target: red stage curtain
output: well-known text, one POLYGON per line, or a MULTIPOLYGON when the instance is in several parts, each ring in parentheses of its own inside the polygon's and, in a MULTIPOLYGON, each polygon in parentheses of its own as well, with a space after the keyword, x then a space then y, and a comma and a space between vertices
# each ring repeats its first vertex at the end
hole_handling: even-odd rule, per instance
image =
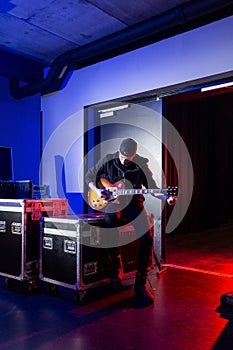
MULTIPOLYGON (((233 216, 232 204, 233 188, 232 182, 233 176, 233 93, 224 94, 213 96, 206 96, 200 92, 193 92, 169 97, 164 100, 164 116, 175 128, 182 138, 189 152, 192 162, 194 174, 194 183, 192 199, 185 216, 181 222, 173 231, 173 233, 187 233, 207 229, 225 222, 233 216)), ((167 180, 167 184, 178 184, 182 191, 179 200, 185 200, 185 193, 190 190, 189 170, 185 161, 182 148, 176 149, 177 145, 174 141, 172 135, 165 126, 164 133, 165 144, 163 157, 164 161, 164 172, 167 180), (173 149, 177 156, 176 165, 174 162, 168 149, 173 149), (177 166, 182 175, 178 180, 177 172, 177 166)), ((173 209, 166 206, 164 213, 164 222, 168 220, 173 209)))

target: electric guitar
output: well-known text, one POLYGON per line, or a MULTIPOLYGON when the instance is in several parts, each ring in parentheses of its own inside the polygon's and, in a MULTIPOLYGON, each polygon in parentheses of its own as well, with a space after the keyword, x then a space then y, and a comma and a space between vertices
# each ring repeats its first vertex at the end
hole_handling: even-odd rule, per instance
POLYGON ((145 189, 147 188, 140 189, 136 189, 132 188, 126 189, 125 184, 121 181, 116 182, 115 184, 111 184, 108 180, 104 179, 100 180, 104 187, 102 191, 104 199, 99 197, 94 190, 90 189, 88 193, 88 203, 91 208, 97 210, 101 210, 106 207, 109 201, 114 201, 120 196, 124 195, 147 194, 152 194, 158 197, 164 196, 162 197, 168 198, 172 196, 176 197, 178 194, 178 187, 172 187, 168 186, 168 188, 162 189, 145 189))

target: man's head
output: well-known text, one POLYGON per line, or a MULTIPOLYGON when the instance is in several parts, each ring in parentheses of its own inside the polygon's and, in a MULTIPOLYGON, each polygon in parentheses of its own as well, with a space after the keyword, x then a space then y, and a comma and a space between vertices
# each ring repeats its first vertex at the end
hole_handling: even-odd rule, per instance
POLYGON ((123 139, 120 145, 120 149, 119 158, 121 163, 126 165, 127 161, 132 161, 134 158, 136 154, 137 150, 137 145, 136 141, 131 138, 123 139))

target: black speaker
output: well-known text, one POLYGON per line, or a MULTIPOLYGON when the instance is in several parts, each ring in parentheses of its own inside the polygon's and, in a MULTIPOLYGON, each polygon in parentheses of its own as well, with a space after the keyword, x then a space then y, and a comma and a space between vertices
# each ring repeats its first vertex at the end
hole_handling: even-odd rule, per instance
POLYGON ((32 199, 33 197, 33 182, 30 180, 14 181, 10 181, 0 180, 0 198, 7 199, 32 199))

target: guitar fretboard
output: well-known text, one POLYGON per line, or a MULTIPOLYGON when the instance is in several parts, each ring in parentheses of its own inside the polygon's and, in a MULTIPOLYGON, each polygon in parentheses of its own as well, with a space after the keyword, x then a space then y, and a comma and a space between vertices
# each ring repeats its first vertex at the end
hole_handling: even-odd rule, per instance
POLYGON ((162 193, 167 192, 167 189, 136 189, 117 189, 117 195, 130 195, 141 194, 162 193))

